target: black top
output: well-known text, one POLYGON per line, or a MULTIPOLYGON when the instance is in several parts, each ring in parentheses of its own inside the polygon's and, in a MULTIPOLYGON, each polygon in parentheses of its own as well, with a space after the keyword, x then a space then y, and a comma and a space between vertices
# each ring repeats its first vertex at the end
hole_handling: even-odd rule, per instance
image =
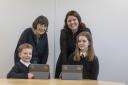
POLYGON ((12 68, 7 75, 7 78, 14 78, 27 79, 28 78, 29 68, 25 66, 25 65, 20 62, 19 62, 15 64, 12 68))
POLYGON ((93 61, 89 61, 88 62, 87 57, 81 57, 80 61, 75 61, 73 60, 73 56, 72 54, 69 58, 68 63, 70 65, 83 65, 83 79, 88 79, 97 80, 97 79, 99 72, 99 62, 97 57, 94 58, 93 61))
POLYGON ((23 44, 24 43, 28 43, 32 45, 33 46, 33 50, 32 55, 31 63, 34 63, 35 60, 37 60, 37 64, 46 64, 48 57, 49 48, 48 47, 48 42, 47 33, 42 34, 39 39, 38 44, 37 41, 36 36, 32 30, 32 28, 27 28, 26 31, 25 29, 21 35, 16 48, 15 51, 14 58, 16 64, 17 61, 18 63, 20 59, 18 55, 18 51, 19 45, 23 44))

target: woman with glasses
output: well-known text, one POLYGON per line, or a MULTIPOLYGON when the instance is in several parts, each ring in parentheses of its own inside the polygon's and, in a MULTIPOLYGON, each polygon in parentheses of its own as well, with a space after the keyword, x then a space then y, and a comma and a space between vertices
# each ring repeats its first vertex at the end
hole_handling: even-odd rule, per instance
POLYGON ((33 47, 32 57, 31 62, 33 64, 46 64, 47 62, 49 52, 48 43, 47 31, 48 27, 48 21, 47 17, 46 17, 42 15, 40 16, 38 16, 34 21, 31 28, 28 28, 23 31, 18 42, 17 46, 15 50, 14 58, 15 64, 20 60, 19 56, 18 55, 18 51, 19 45, 23 44, 24 43, 28 43, 32 45, 33 47))

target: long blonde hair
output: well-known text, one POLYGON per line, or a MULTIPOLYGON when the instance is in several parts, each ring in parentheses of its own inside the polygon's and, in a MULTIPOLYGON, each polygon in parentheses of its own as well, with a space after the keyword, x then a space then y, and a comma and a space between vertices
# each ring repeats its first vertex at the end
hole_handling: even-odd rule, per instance
POLYGON ((84 32, 79 33, 76 38, 76 47, 74 53, 74 60, 76 61, 80 61, 80 50, 78 46, 79 38, 80 36, 84 36, 88 39, 89 43, 88 49, 87 52, 87 57, 88 61, 92 61, 94 59, 95 55, 94 49, 93 46, 93 42, 91 34, 88 32, 82 31, 84 32))

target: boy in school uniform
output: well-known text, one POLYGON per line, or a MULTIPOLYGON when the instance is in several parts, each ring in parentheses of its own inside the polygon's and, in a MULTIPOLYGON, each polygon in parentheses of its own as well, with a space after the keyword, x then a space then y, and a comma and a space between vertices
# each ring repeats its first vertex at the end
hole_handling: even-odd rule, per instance
POLYGON ((30 79, 34 78, 34 75, 31 73, 29 73, 29 65, 31 64, 30 61, 32 57, 32 52, 33 48, 31 44, 25 43, 20 45, 18 50, 19 54, 18 54, 20 58, 20 61, 15 64, 12 68, 7 75, 7 78, 11 78, 24 79, 30 79))

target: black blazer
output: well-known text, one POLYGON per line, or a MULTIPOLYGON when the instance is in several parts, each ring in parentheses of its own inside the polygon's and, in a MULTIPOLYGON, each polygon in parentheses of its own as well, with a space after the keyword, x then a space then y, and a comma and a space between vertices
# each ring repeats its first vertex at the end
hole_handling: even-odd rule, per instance
POLYGON ((12 68, 7 75, 7 78, 14 78, 27 79, 28 77, 29 68, 25 66, 25 65, 20 62, 19 62, 15 64, 12 68))
POLYGON ((97 57, 95 56, 93 61, 89 61, 88 62, 87 57, 81 57, 80 61, 75 61, 73 60, 73 56, 72 54, 69 58, 68 63, 70 65, 83 65, 83 79, 88 79, 97 80, 97 79, 99 72, 99 62, 97 57))

